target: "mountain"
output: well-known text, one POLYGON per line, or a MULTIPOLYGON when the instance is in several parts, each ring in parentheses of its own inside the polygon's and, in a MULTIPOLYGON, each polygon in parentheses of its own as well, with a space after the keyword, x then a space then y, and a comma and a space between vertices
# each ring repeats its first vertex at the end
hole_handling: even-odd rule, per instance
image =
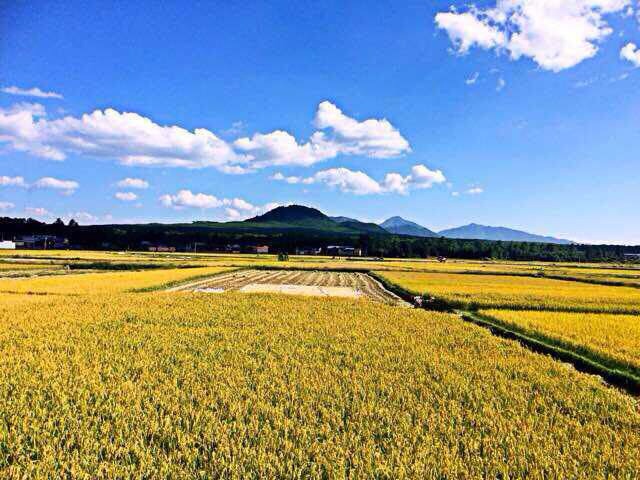
POLYGON ((388 233, 385 229, 378 225, 374 223, 364 222, 349 217, 341 216, 331 216, 330 219, 344 227, 349 228, 363 232, 367 233, 371 233, 384 234, 388 233))
POLYGON ((279 206, 261 215, 245 220, 245 222, 250 222, 254 223, 259 222, 268 222, 291 223, 314 221, 331 221, 329 217, 324 214, 320 211, 314 208, 298 205, 290 205, 288 206, 279 206))
POLYGON ((450 229, 442 230, 437 234, 448 238, 461 239, 497 240, 504 241, 535 242, 542 243, 567 244, 572 244, 573 242, 548 236, 543 236, 504 227, 499 227, 487 226, 471 223, 471 224, 450 229))
POLYGON ((436 237, 439 235, 427 228, 398 216, 393 216, 379 225, 388 232, 393 234, 417 236, 422 237, 436 237))
POLYGON ((469 239, 571 244, 568 240, 542 236, 503 227, 493 227, 473 224, 446 230, 436 233, 420 225, 396 216, 388 219, 380 225, 362 222, 348 217, 329 217, 317 209, 300 205, 279 206, 262 215, 240 222, 217 223, 213 222, 198 222, 197 225, 218 230, 253 232, 257 234, 295 232, 305 232, 321 235, 357 236, 363 233, 407 235, 421 237, 437 237, 441 236, 457 239, 469 239))
POLYGON ((326 215, 317 209, 300 205, 290 205, 277 207, 262 215, 251 218, 242 222, 245 226, 250 224, 253 226, 265 227, 288 228, 298 227, 325 230, 345 230, 345 228, 333 221, 326 215))
POLYGON ((290 205, 288 206, 280 206, 262 215, 246 220, 242 222, 244 227, 250 226, 269 227, 281 229, 303 228, 313 230, 319 230, 337 233, 351 234, 358 233, 371 233, 386 234, 387 232, 379 226, 373 223, 367 223, 346 217, 329 217, 317 209, 299 205, 290 205))
POLYGON ((365 233, 369 233, 382 234, 384 235, 390 233, 380 226, 374 223, 363 222, 356 220, 352 220, 350 221, 345 221, 340 223, 341 226, 347 228, 365 233))
POLYGON ((337 223, 354 222, 358 222, 358 220, 349 217, 341 216, 331 216, 330 219, 337 223))

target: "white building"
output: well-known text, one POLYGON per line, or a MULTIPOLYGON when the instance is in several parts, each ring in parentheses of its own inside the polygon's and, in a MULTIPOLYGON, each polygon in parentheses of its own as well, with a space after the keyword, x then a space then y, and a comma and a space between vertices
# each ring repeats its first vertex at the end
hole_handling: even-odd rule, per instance
POLYGON ((14 249, 17 247, 16 246, 15 242, 7 240, 8 241, 0 241, 0 249, 14 249))

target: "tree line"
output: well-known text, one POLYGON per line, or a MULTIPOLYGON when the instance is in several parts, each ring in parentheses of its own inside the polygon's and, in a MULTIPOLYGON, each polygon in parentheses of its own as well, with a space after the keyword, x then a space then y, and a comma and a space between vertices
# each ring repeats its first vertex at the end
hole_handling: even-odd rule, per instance
POLYGON ((254 245, 268 245, 272 253, 295 253, 297 248, 320 247, 325 248, 330 245, 342 245, 362 248, 364 253, 371 256, 406 258, 423 258, 437 256, 467 259, 491 259, 537 261, 602 262, 618 262, 626 259, 625 254, 640 252, 640 246, 600 245, 575 244, 567 245, 543 243, 477 240, 414 237, 389 234, 342 234, 310 228, 244 228, 240 230, 237 226, 227 227, 223 224, 176 224, 102 225, 82 226, 72 219, 66 225, 60 218, 49 224, 32 219, 2 217, 0 221, 0 232, 5 241, 27 235, 54 235, 67 238, 71 248, 86 249, 135 250, 144 249, 150 244, 174 247, 179 251, 191 251, 196 244, 198 251, 219 251, 232 244, 243 246, 254 245))

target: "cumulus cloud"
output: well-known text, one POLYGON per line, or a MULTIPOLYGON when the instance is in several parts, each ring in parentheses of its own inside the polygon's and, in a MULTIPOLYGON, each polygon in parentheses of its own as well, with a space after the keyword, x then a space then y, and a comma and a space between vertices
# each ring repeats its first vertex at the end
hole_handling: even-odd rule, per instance
POLYGON ((116 192, 114 196, 116 199, 127 202, 133 201, 137 200, 138 196, 136 193, 132 192, 116 192))
POLYGON ((100 158, 114 158, 127 165, 152 165, 193 168, 216 167, 222 170, 232 170, 248 159, 235 153, 229 145, 206 129, 196 129, 192 132, 178 126, 162 126, 136 113, 122 113, 113 109, 97 110, 78 118, 70 116, 52 120, 33 114, 33 108, 14 108, 0 111, 0 142, 8 143, 16 150, 26 152, 36 156, 54 160, 63 160, 70 154, 79 154, 100 158))
POLYGON ((149 184, 146 180, 137 178, 131 178, 127 177, 117 182, 116 185, 121 188, 145 189, 149 188, 149 184))
POLYGON ((486 49, 494 49, 498 52, 506 51, 514 61, 524 56, 530 58, 544 69, 556 72, 572 67, 593 56, 598 52, 598 44, 611 34, 613 30, 605 20, 606 14, 623 13, 629 6, 632 0, 494 0, 494 6, 483 9, 472 7, 463 12, 455 10, 439 13, 434 17, 438 27, 445 30, 459 53, 465 54, 474 46, 486 49))
POLYGON ((315 119, 315 125, 321 129, 330 129, 334 135, 327 141, 336 147, 340 153, 355 155, 362 155, 374 158, 389 158, 398 156, 411 151, 409 143, 387 119, 369 119, 362 121, 358 121, 346 115, 335 105, 328 101, 324 101, 319 104, 315 119))
POLYGON ((474 9, 468 12, 460 13, 456 11, 438 13, 435 17, 435 21, 439 28, 446 30, 450 39, 455 45, 459 53, 463 54, 468 52, 470 48, 477 45, 482 48, 487 49, 499 47, 503 47, 507 41, 506 35, 495 26, 490 24, 490 18, 474 9))
POLYGON ((223 202, 216 197, 215 196, 201 193, 194 194, 189 190, 183 189, 173 195, 167 194, 161 196, 160 200, 163 205, 167 207, 171 207, 179 209, 188 207, 205 209, 218 208, 223 206, 223 202))
POLYGON ((322 132, 315 132, 310 141, 300 145, 294 136, 284 130, 278 130, 267 134, 256 133, 251 138, 244 137, 234 141, 234 147, 243 152, 250 155, 252 160, 251 164, 252 168, 262 168, 270 166, 282 166, 286 165, 309 166, 324 160, 335 157, 338 153, 337 147, 326 141, 322 132))
POLYGON ((497 79, 496 90, 497 92, 501 92, 506 86, 506 81, 504 80, 505 79, 501 77, 497 79))
POLYGON ((50 189, 59 190, 66 194, 71 194, 79 187, 79 183, 75 181, 71 180, 63 180, 52 177, 43 177, 36 181, 32 186, 39 189, 50 189))
POLYGON ((290 184, 295 184, 302 183, 305 179, 302 178, 297 176, 286 176, 279 172, 276 173, 270 177, 271 180, 282 181, 283 181, 290 184))
POLYGON ((273 175, 271 179, 292 184, 325 184, 338 189, 343 192, 358 195, 363 195, 391 193, 407 194, 410 189, 419 189, 430 188, 434 185, 446 182, 444 174, 439 170, 431 170, 422 164, 413 166, 409 175, 404 176, 398 173, 387 173, 382 181, 377 181, 362 171, 355 171, 342 167, 320 171, 309 177, 285 176, 280 173, 273 175))
POLYGON ((12 209, 15 207, 15 204, 14 204, 10 202, 0 201, 0 211, 4 211, 12 209))
POLYGON ((289 132, 281 130, 240 138, 230 144, 207 129, 200 128, 190 131, 178 126, 162 126, 136 113, 120 112, 113 109, 98 110, 80 117, 67 116, 49 120, 42 105, 20 104, 7 109, 0 109, 0 143, 9 144, 13 149, 51 160, 64 160, 68 155, 77 154, 97 158, 115 159, 124 165, 199 168, 212 167, 226 173, 240 174, 271 166, 286 165, 308 166, 341 155, 360 155, 372 158, 388 158, 411 152, 409 143, 387 119, 370 119, 359 121, 347 116, 332 103, 325 101, 318 106, 314 124, 319 128, 306 142, 300 142, 289 132))
POLYGON ((398 156, 411 151, 409 143, 387 119, 370 119, 359 121, 346 115, 336 106, 330 102, 324 101, 319 104, 314 121, 315 126, 320 130, 313 133, 307 142, 301 143, 287 131, 279 130, 265 134, 257 133, 250 137, 244 137, 236 140, 233 147, 251 157, 251 168, 263 168, 269 166, 308 166, 341 155, 358 155, 374 158, 389 158, 398 156))
POLYGON ((313 183, 324 183, 330 186, 339 188, 341 191, 358 195, 363 195, 374 194, 383 192, 383 187, 376 181, 363 172, 359 171, 352 171, 346 168, 334 168, 318 172, 313 177, 313 183))
POLYGON ((2 88, 2 92, 13 95, 33 97, 42 98, 50 98, 61 99, 64 97, 60 94, 55 92, 48 91, 50 92, 44 91, 37 87, 26 89, 15 86, 11 86, 2 88))
POLYGON ((465 191, 466 194, 471 195, 475 195, 482 194, 484 191, 484 189, 480 187, 472 187, 465 191))
POLYGON ((632 63, 636 67, 640 67, 640 51, 637 46, 633 43, 629 43, 623 47, 620 52, 620 57, 632 63))
POLYGON ((24 178, 21 176, 10 177, 8 176, 0 176, 0 186, 7 186, 26 187, 28 186, 25 182, 24 178))
POLYGON ((75 192, 75 190, 79 188, 79 183, 72 180, 63 180, 52 177, 43 177, 31 184, 27 183, 23 176, 8 177, 10 176, 0 176, 0 186, 12 186, 24 188, 51 189, 58 190, 65 194, 71 194, 75 192))
POLYGON ((441 170, 432 170, 421 164, 412 167, 410 176, 409 177, 409 182, 412 187, 421 189, 430 188, 435 184, 445 183, 446 179, 441 170))
POLYGON ((268 203, 262 206, 256 206, 245 200, 240 198, 219 198, 214 195, 202 193, 194 193, 188 189, 183 189, 174 194, 168 194, 162 195, 159 199, 162 204, 166 207, 179 210, 187 208, 210 209, 223 209, 227 219, 238 220, 255 216, 277 207, 280 204, 274 203, 268 203))

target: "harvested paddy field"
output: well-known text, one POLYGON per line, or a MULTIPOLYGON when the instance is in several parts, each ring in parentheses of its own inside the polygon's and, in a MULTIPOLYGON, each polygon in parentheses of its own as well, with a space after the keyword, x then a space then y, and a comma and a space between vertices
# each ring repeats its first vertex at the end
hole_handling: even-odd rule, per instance
POLYGON ((381 285, 378 281, 365 273, 355 272, 277 270, 255 270, 251 269, 225 273, 208 278, 202 279, 172 288, 171 291, 192 291, 210 293, 220 293, 228 291, 238 291, 250 293, 279 293, 318 296, 334 296, 358 298, 363 297, 387 304, 398 305, 407 305, 404 301, 381 285))

